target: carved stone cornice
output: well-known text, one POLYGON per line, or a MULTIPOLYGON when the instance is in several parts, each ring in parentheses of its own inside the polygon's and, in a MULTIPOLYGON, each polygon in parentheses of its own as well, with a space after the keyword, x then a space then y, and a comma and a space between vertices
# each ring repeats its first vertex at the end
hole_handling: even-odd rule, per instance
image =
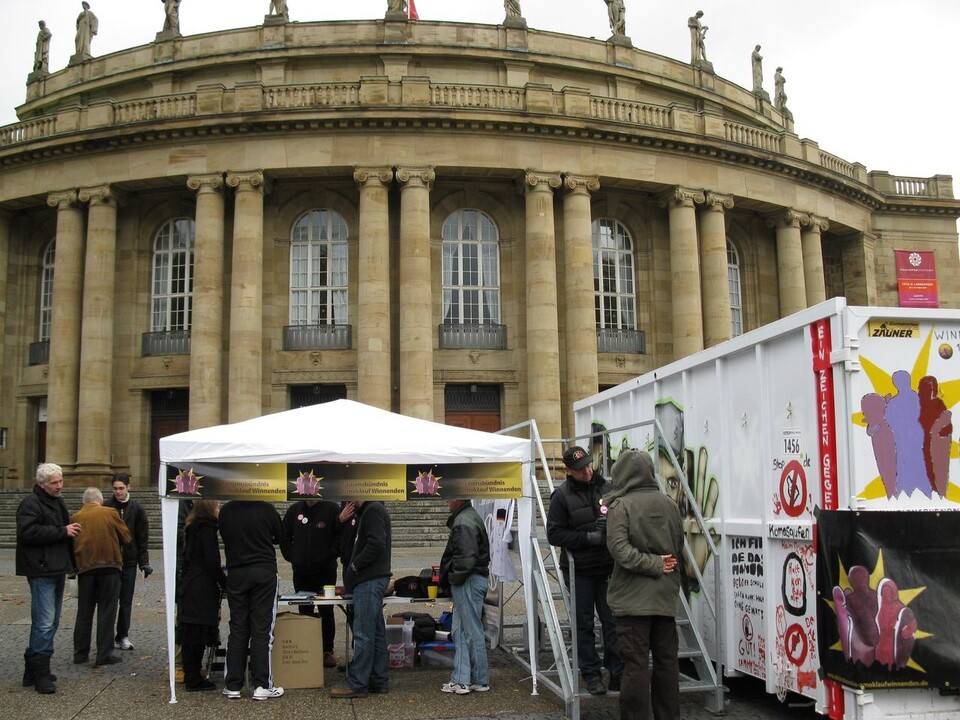
POLYGON ((563 179, 563 185, 569 194, 583 194, 587 195, 600 189, 600 184, 599 179, 595 177, 564 173, 562 177, 563 179))
POLYGON ((767 226, 773 228, 797 228, 809 222, 809 217, 806 213, 799 212, 791 208, 777 211, 767 216, 766 221, 767 226))
POLYGON ((726 210, 731 210, 734 206, 734 200, 732 195, 725 195, 708 191, 705 194, 704 206, 706 210, 711 211, 723 212, 726 210))
POLYGON ((435 179, 435 173, 433 167, 401 167, 397 166, 395 173, 396 179, 401 186, 414 187, 423 187, 430 190, 435 179))
POLYGON ((104 185, 86 188, 80 188, 77 193, 79 201, 84 203, 95 204, 117 204, 123 199, 123 194, 115 188, 105 183, 104 185))
POLYGON ((265 191, 265 176, 263 170, 253 170, 255 171, 235 172, 227 172, 226 177, 226 182, 229 187, 239 190, 241 185, 245 186, 243 190, 253 190, 262 193, 265 191))
POLYGON ((224 177, 223 173, 213 173, 211 174, 189 176, 186 183, 188 188, 199 193, 219 192, 224 186, 224 177))
POLYGON ((354 180, 361 189, 365 187, 380 187, 389 185, 393 178, 393 172, 392 168, 388 166, 382 167, 355 167, 353 176, 354 180))
POLYGON ((61 192, 50 193, 47 198, 47 202, 48 206, 57 208, 57 210, 64 210, 76 204, 78 199, 76 190, 66 190, 61 192))
POLYGON ((671 209, 679 207, 692 207, 705 202, 705 194, 703 190, 697 190, 680 186, 675 186, 659 195, 659 203, 661 207, 667 207, 671 209))
POLYGON ((559 188, 562 183, 561 174, 557 172, 527 170, 523 181, 526 192, 548 192, 559 188))

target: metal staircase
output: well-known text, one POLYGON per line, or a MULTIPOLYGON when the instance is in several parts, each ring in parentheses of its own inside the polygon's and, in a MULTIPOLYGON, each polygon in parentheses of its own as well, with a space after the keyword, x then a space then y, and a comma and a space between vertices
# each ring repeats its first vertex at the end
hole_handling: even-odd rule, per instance
MULTIPOLYGON (((528 627, 525 637, 533 639, 521 645, 507 647, 514 659, 532 674, 534 695, 540 683, 565 701, 567 719, 579 720, 582 701, 598 698, 581 689, 577 662, 575 588, 568 589, 559 568, 558 550, 546 542, 546 511, 544 496, 548 499, 554 488, 551 471, 534 421, 501 432, 512 432, 530 425, 531 438, 546 486, 543 492, 536 480, 536 461, 530 469, 526 486, 533 496, 533 519, 529 534, 530 578, 527 594, 528 601, 535 609, 537 626, 532 633, 528 627)), ((692 618, 691 607, 685 592, 680 590, 680 611, 676 619, 681 663, 680 693, 703 693, 706 709, 719 713, 725 709, 725 690, 722 684, 722 669, 720 661, 711 659, 706 641, 692 618), (683 671, 692 665, 692 673, 683 671)), ((667 446, 665 450, 683 480, 683 489, 700 531, 706 539, 713 557, 717 557, 717 548, 676 458, 667 446)), ((720 650, 723 619, 709 593, 701 593, 701 599, 709 620, 701 625, 713 628, 712 646, 720 650)), ((684 554, 701 588, 704 581, 690 548, 685 542, 684 554)), ((714 598, 721 598, 721 579, 718 566, 714 573, 714 598)), ((653 421, 635 426, 650 425, 656 437, 663 437, 657 422, 653 421)), ((569 557, 571 582, 575 583, 574 561, 569 557)), ((663 479, 658 476, 658 481, 663 489, 663 479)))

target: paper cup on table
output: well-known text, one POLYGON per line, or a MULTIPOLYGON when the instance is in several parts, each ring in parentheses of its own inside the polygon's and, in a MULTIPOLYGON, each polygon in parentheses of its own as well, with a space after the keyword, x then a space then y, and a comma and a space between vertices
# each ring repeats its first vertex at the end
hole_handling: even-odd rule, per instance
POLYGON ((431 599, 436 599, 438 594, 438 587, 435 585, 427 585, 427 597, 431 599))
POLYGON ((323 587, 323 593, 325 598, 332 598, 336 597, 336 586, 332 585, 327 585, 323 587))

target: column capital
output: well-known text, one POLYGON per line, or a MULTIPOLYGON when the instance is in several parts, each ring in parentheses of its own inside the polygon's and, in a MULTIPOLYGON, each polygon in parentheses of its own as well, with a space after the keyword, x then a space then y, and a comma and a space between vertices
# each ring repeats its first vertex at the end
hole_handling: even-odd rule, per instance
POLYGON ((768 227, 777 228, 798 228, 802 225, 808 224, 808 217, 805 213, 799 212, 791 208, 770 213, 765 220, 768 227))
POLYGON ((384 186, 389 184, 393 178, 393 171, 391 167, 387 166, 381 167, 355 167, 353 176, 354 180, 361 188, 372 186, 384 186))
POLYGON ((663 207, 667 207, 672 209, 678 207, 692 207, 705 202, 705 191, 692 189, 681 186, 676 186, 660 194, 659 199, 659 204, 663 207))
POLYGON ((224 177, 223 173, 213 173, 211 174, 189 176, 187 180, 187 185, 188 189, 202 193, 215 192, 221 190, 224 186, 224 177))
POLYGON ((395 170, 397 182, 404 186, 419 186, 424 187, 429 190, 435 179, 435 173, 433 167, 398 167, 395 170))
POLYGON ((528 192, 547 191, 559 188, 562 185, 561 174, 557 172, 527 170, 524 177, 524 181, 525 188, 528 192))
POLYGON ((77 203, 77 192, 74 190, 66 190, 49 194, 47 198, 47 202, 48 206, 57 208, 58 210, 62 210, 74 205, 77 203))
POLYGON ((564 188, 571 194, 582 194, 587 195, 600 189, 600 184, 599 179, 595 177, 565 173, 562 175, 564 188))
POLYGON ((251 190, 255 190, 261 193, 265 191, 265 178, 263 170, 253 170, 255 171, 233 172, 228 171, 226 175, 226 182, 229 187, 236 189, 251 190))
POLYGON ((706 210, 711 211, 723 212, 734 207, 733 195, 725 195, 708 191, 705 194, 704 206, 706 210))
POLYGON ((108 184, 86 188, 80 188, 77 192, 77 197, 80 202, 92 204, 115 204, 121 202, 122 194, 108 184))
POLYGON ((821 233, 828 230, 830 226, 827 219, 817 215, 810 213, 806 215, 806 222, 803 222, 804 227, 809 227, 809 230, 814 232, 821 233))

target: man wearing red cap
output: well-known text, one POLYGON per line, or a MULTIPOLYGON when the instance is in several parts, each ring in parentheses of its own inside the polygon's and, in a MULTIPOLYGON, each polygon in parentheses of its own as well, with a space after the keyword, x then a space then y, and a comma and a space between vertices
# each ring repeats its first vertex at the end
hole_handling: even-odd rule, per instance
POLYGON ((613 488, 592 466, 592 458, 583 447, 573 446, 566 450, 563 457, 567 480, 551 494, 547 523, 547 537, 550 544, 563 548, 560 563, 566 584, 570 586, 569 555, 574 559, 577 650, 579 669, 589 692, 595 695, 605 694, 607 690, 603 683, 602 666, 609 670, 609 690, 619 691, 623 666, 613 617, 606 599, 608 580, 613 568, 613 561, 606 547, 605 522, 601 498, 613 488), (603 634, 604 655, 602 664, 597 652, 594 625, 594 612, 599 616, 603 634))

